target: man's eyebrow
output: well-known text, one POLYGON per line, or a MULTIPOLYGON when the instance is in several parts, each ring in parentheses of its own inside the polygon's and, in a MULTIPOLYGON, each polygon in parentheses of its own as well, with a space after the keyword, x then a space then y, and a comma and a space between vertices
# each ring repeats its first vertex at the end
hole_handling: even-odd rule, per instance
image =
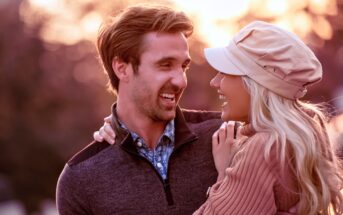
MULTIPOLYGON (((155 63, 159 63, 169 61, 177 61, 177 59, 173 57, 164 57, 160 59, 155 63)), ((184 64, 185 62, 189 64, 191 62, 191 58, 188 58, 184 60, 184 64)))
POLYGON ((156 62, 159 63, 169 61, 176 61, 176 58, 172 57, 164 57, 160 59, 156 62))

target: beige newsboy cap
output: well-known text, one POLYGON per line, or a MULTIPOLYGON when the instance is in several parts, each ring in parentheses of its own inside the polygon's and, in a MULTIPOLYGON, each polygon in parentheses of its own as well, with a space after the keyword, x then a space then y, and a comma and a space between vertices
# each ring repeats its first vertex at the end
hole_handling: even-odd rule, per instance
POLYGON ((278 94, 289 99, 295 99, 303 97, 307 91, 306 87, 320 81, 322 77, 322 68, 319 61, 311 50, 294 34, 276 26, 262 21, 256 21, 249 24, 242 29, 234 36, 229 45, 224 47, 210 48, 205 49, 205 57, 210 65, 220 72, 233 75, 246 75, 261 85, 278 94))

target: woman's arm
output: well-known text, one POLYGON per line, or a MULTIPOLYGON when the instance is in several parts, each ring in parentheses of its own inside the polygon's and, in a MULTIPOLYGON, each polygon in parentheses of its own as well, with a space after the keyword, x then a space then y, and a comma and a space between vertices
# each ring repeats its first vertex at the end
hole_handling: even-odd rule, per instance
MULTIPOLYGON (((210 192, 209 197, 203 206, 193 214, 275 214, 277 210, 274 197, 273 186, 277 180, 275 174, 266 161, 264 157, 264 142, 253 137, 244 144, 244 149, 239 151, 234 158, 232 162, 232 165, 225 170, 225 176, 223 180, 216 183, 212 188, 210 192), (252 145, 251 141, 258 141, 252 145)), ((220 144, 225 144, 225 142, 221 142, 220 144)))
POLYGON ((115 142, 115 136, 116 136, 114 131, 110 124, 112 119, 112 115, 111 115, 104 118, 104 123, 102 127, 97 131, 94 132, 93 135, 94 140, 100 142, 104 141, 104 140, 111 144, 114 144, 115 142))

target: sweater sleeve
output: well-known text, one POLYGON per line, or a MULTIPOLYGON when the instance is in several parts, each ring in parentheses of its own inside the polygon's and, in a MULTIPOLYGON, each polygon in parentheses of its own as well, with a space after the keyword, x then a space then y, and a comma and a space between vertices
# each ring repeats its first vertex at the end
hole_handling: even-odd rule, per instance
POLYGON ((225 172, 225 177, 222 181, 218 182, 212 186, 208 199, 194 214, 248 214, 275 214, 277 210, 274 197, 273 188, 276 178, 269 162, 268 164, 264 157, 264 152, 265 138, 257 137, 252 137, 250 141, 248 141, 242 150, 236 154, 232 164, 225 172))
POLYGON ((81 183, 78 179, 77 175, 74 173, 72 168, 67 164, 66 164, 58 180, 56 191, 56 203, 58 211, 60 215, 70 215, 77 214, 82 215, 91 214, 89 209, 87 209, 86 195, 83 192, 81 183))

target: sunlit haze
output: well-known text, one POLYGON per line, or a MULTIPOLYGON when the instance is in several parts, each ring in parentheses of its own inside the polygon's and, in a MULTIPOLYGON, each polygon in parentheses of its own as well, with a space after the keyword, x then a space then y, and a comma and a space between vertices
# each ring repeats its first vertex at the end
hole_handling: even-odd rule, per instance
MULTIPOLYGON (((209 1, 187 0, 173 0, 174 5, 179 9, 184 11, 193 18, 197 35, 201 37, 204 42, 211 46, 223 45, 228 43, 233 34, 250 21, 255 20, 267 20, 294 32, 304 39, 309 33, 313 32, 319 36, 322 40, 329 40, 332 36, 332 27, 324 15, 336 15, 337 11, 336 0, 305 0, 301 1, 295 0, 213 0, 209 1)), ((95 3, 90 0, 83 1, 79 0, 70 1, 62 0, 27 0, 22 3, 20 13, 23 20, 28 26, 33 25, 40 19, 48 16, 49 18, 41 30, 41 36, 45 41, 55 43, 75 44, 81 40, 87 40, 94 41, 99 27, 105 16, 110 12, 110 7, 120 3, 112 3, 100 1, 95 3), (81 13, 81 9, 90 3, 94 9, 86 13, 81 13)), ((129 3, 140 2, 138 1, 129 1, 129 3)))
POLYGON ((237 1, 231 0, 227 1, 223 0, 216 0, 200 2, 196 0, 190 0, 186 1, 180 0, 174 0, 179 7, 195 17, 198 30, 199 33, 210 46, 224 45, 228 43, 230 37, 242 27, 238 22, 245 24, 249 21, 256 20, 268 20, 286 29, 294 32, 304 39, 312 30, 322 39, 327 40, 332 37, 332 29, 329 23, 323 15, 337 15, 336 0, 309 0, 305 1, 291 0, 245 0, 237 1), (309 8, 311 15, 304 9, 309 8), (249 19, 244 21, 244 18, 249 19))
POLYGON ((204 39, 210 45, 224 45, 228 43, 231 36, 238 30, 237 25, 231 23, 241 18, 248 13, 249 7, 249 0, 234 1, 234 0, 227 1, 227 0, 202 1, 192 0, 185 1, 183 0, 174 0, 181 9, 194 16, 196 21, 196 28, 198 32, 204 39), (219 24, 225 20, 226 24, 219 24))

